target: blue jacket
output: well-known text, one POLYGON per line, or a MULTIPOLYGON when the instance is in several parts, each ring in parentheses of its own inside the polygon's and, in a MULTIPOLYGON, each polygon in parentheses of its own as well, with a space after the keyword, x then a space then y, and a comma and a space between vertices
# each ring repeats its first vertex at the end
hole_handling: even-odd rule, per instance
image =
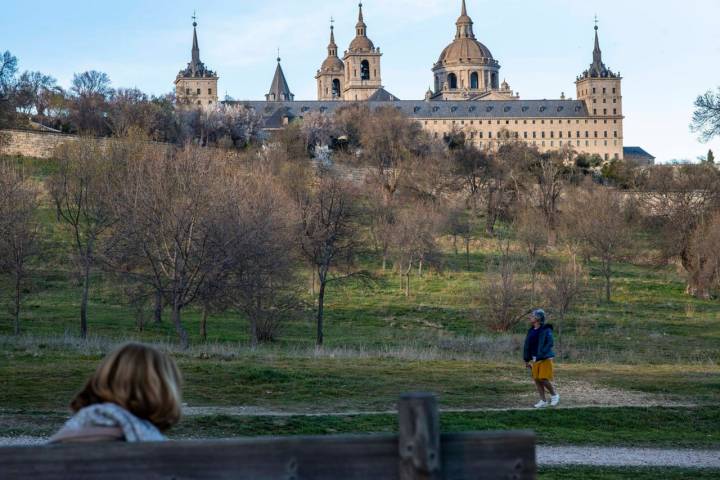
MULTIPOLYGON (((554 358, 555 354, 553 350, 554 343, 553 334, 553 325, 547 324, 540 327, 538 343, 537 361, 554 358)), ((526 337, 524 345, 523 357, 525 362, 529 362, 532 358, 530 354, 530 333, 533 329, 531 328, 526 337)))

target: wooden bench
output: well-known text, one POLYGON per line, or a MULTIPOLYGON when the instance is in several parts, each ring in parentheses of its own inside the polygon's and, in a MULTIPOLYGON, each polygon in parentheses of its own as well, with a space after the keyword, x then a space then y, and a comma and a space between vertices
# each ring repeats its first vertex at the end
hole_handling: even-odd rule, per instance
POLYGON ((214 441, 190 441, 136 444, 116 443, 75 444, 34 447, 0 448, 0 479, 42 480, 47 479, 148 479, 177 480, 216 479, 249 480, 391 480, 536 479, 535 435, 531 432, 517 432, 440 434, 437 400, 432 394, 404 394, 399 401, 399 434, 347 435, 303 437, 267 437, 214 441))

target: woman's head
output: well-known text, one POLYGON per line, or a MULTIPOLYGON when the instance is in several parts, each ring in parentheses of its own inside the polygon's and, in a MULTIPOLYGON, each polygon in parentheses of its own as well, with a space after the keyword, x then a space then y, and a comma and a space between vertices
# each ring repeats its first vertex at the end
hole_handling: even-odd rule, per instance
POLYGON ((171 358, 155 349, 144 345, 131 343, 121 347, 106 357, 88 381, 85 387, 71 402, 71 408, 75 411, 99 403, 112 403, 117 404, 136 416, 149 421, 162 431, 167 430, 179 421, 181 414, 181 376, 175 363, 171 358))

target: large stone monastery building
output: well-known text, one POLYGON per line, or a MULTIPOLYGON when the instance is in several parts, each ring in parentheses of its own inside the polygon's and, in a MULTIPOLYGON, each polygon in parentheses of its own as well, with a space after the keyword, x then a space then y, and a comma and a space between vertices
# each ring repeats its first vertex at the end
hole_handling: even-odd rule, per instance
MULTIPOLYGON (((261 115, 267 130, 278 129, 312 112, 330 113, 350 102, 366 102, 370 107, 393 106, 419 122, 425 129, 438 138, 458 130, 463 131, 469 141, 482 148, 493 148, 504 134, 536 146, 542 151, 554 150, 570 145, 579 153, 596 154, 606 160, 623 158, 623 140, 622 77, 604 64, 596 25, 593 59, 588 69, 576 78, 577 100, 562 98, 554 100, 524 100, 512 90, 506 81, 500 82, 500 64, 487 47, 476 38, 473 22, 467 11, 466 2, 462 0, 461 14, 457 21, 454 39, 442 52, 432 68, 434 88, 428 91, 423 100, 401 100, 384 89, 382 82, 382 53, 369 37, 361 2, 354 37, 341 59, 332 26, 327 56, 317 72, 317 101, 296 101, 290 89, 278 58, 277 68, 265 101, 242 101, 229 103, 245 105, 261 115)), ((217 91, 218 76, 201 63, 194 21, 192 60, 176 79, 176 93, 180 101, 205 106, 213 106, 218 102, 217 91)))

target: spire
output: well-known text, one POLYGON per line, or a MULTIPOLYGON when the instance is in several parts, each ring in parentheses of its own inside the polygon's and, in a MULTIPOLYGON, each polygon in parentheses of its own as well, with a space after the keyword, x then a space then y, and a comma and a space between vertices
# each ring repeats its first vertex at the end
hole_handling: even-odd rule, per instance
POLYGON ((330 42, 328 46, 328 56, 333 57, 337 56, 338 51, 336 41, 335 43, 334 30, 334 21, 331 17, 331 27, 330 42))
POLYGON ((199 66, 201 65, 199 48, 196 29, 197 27, 197 17, 194 12, 192 19, 193 19, 193 36, 192 55, 191 66, 195 72, 200 69, 199 66))
POLYGON ((596 15, 595 20, 595 40, 593 54, 593 61, 587 74, 591 77, 598 78, 613 77, 616 75, 607 68, 603 62, 601 48, 600 48, 598 20, 596 15))
POLYGON ((362 37, 366 36, 367 26, 364 21, 363 12, 362 8, 364 4, 360 3, 359 4, 359 13, 358 22, 356 25, 356 36, 362 37))
POLYGON ((291 92, 281 66, 281 59, 278 53, 277 63, 278 62, 274 77, 269 92, 266 96, 267 101, 294 101, 294 96, 291 92))
POLYGON ((456 23, 457 29, 456 38, 470 38, 474 39, 475 37, 473 30, 473 23, 472 19, 468 16, 467 12, 466 1, 462 0, 461 14, 456 23))

